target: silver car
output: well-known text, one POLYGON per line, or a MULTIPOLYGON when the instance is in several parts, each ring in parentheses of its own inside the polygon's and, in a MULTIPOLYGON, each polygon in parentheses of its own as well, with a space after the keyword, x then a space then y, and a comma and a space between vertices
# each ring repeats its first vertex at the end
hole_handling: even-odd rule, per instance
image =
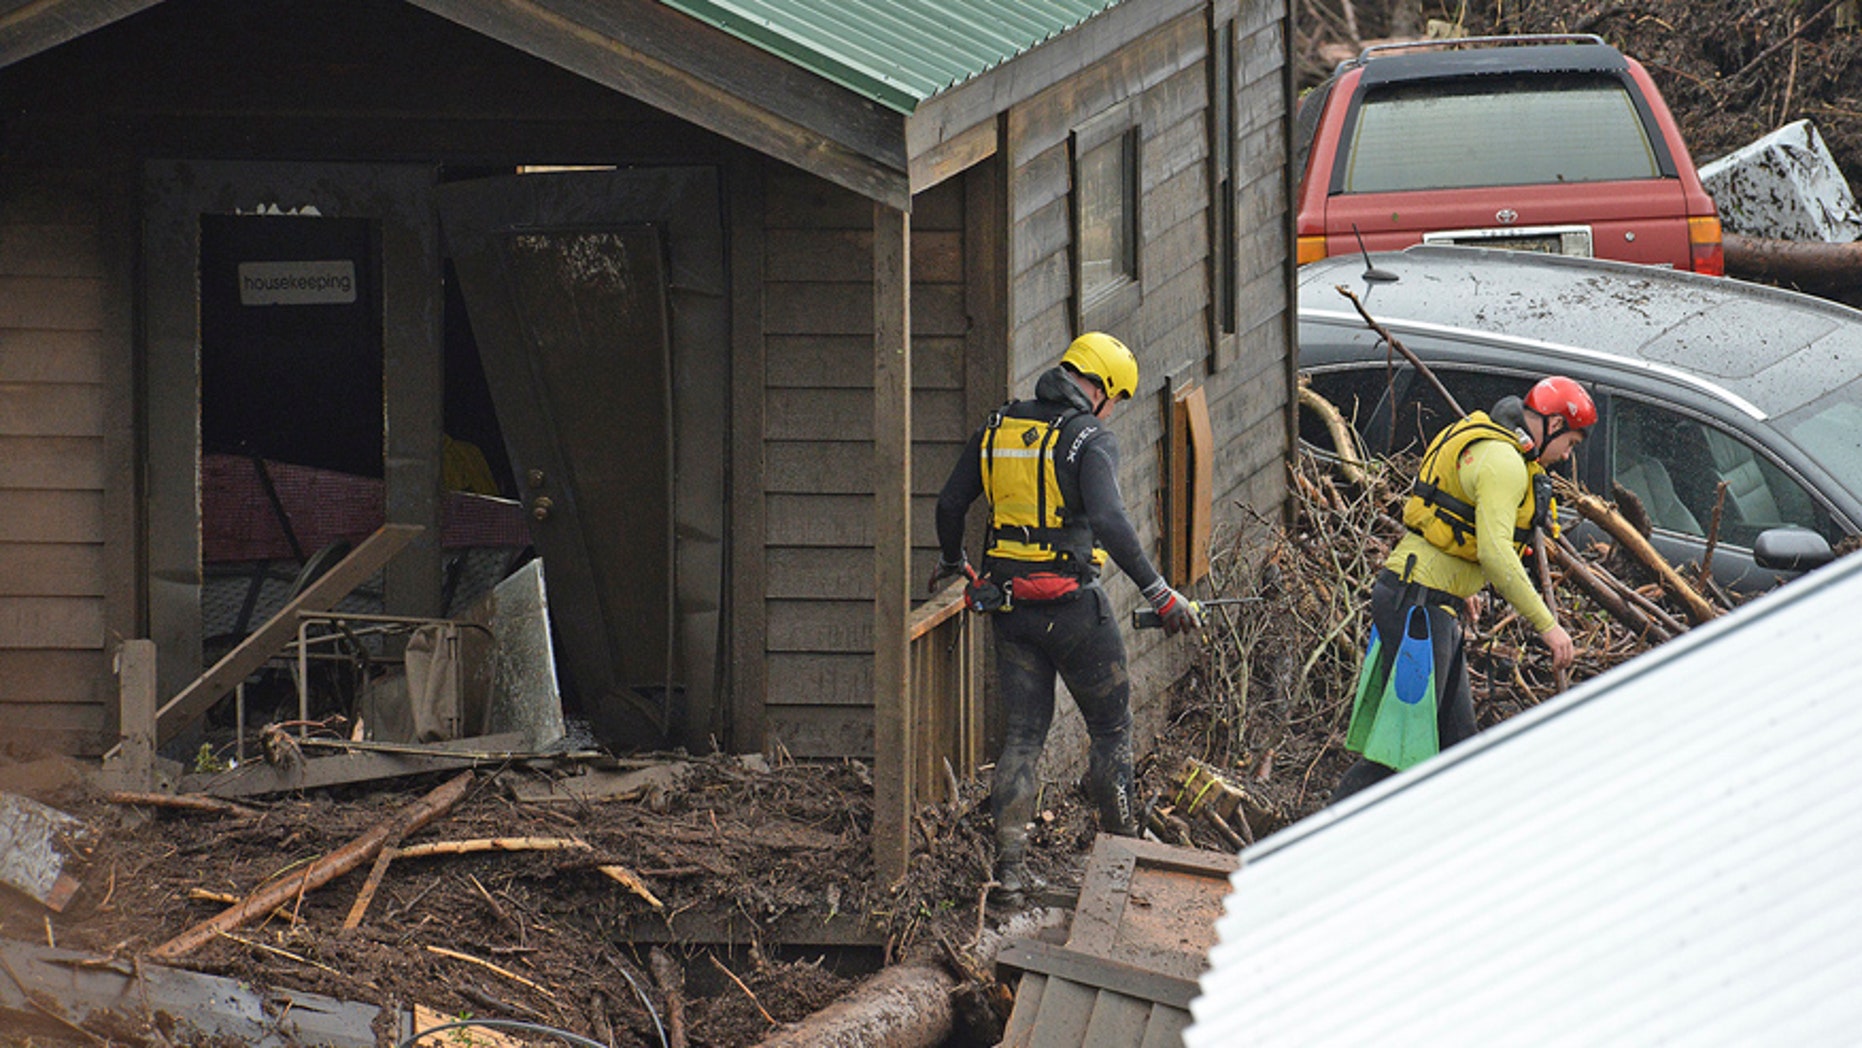
MULTIPOLYGON (((1717 505, 1721 514, 1713 565, 1716 580, 1735 590, 1754 591, 1833 558, 1832 548, 1862 531, 1862 312, 1831 301, 1742 281, 1606 261, 1484 249, 1420 246, 1403 251, 1328 258, 1299 270, 1300 365, 1316 390, 1347 411, 1375 454, 1416 447, 1452 419, 1442 398, 1372 331, 1340 286, 1354 293, 1373 318, 1428 365, 1466 410, 1484 409, 1547 374, 1566 374, 1592 389, 1601 419, 1572 462, 1577 475, 1591 491, 1608 494, 1616 483, 1638 496, 1653 527, 1652 542, 1674 562, 1699 561, 1717 505)), ((1324 442, 1316 426, 1301 436, 1324 442)))

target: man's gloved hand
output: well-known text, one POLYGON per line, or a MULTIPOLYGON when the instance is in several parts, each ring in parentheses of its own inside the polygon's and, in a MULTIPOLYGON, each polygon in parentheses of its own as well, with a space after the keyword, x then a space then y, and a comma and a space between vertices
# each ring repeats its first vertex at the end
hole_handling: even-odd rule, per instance
POLYGON ((969 574, 969 567, 966 556, 955 562, 947 561, 941 555, 929 579, 927 592, 935 594, 941 583, 950 578, 969 574))
POLYGON ((1142 592, 1158 615, 1166 634, 1173 635, 1186 631, 1201 628, 1200 610, 1197 605, 1172 588, 1161 578, 1142 592))

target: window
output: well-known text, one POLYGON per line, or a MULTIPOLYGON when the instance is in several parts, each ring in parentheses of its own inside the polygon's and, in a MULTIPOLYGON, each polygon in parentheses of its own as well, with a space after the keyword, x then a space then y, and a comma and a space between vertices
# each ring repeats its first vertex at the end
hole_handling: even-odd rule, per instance
POLYGON ((1590 75, 1474 77, 1448 84, 1424 82, 1392 85, 1368 94, 1357 113, 1341 188, 1348 193, 1658 178, 1662 172, 1636 105, 1621 82, 1611 77, 1590 75))
POLYGON ((1139 139, 1134 105, 1128 100, 1073 132, 1072 143, 1075 291, 1079 325, 1082 330, 1104 327, 1134 311, 1139 303, 1139 139))
POLYGON ((1653 527, 1703 539, 1712 526, 1716 505, 1720 511, 1718 541, 1749 548, 1761 531, 1788 524, 1813 529, 1835 544, 1844 534, 1804 487, 1741 438, 1676 412, 1619 396, 1613 398, 1611 452, 1614 480, 1637 496, 1653 527))

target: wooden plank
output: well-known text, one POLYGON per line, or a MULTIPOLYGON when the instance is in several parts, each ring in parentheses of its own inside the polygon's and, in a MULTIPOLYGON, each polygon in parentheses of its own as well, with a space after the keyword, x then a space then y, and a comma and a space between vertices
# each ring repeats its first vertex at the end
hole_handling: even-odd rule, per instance
POLYGON ((177 793, 197 793, 227 799, 263 796, 276 793, 398 778, 487 764, 496 766, 510 762, 506 754, 525 744, 522 731, 435 743, 421 748, 433 751, 426 754, 371 752, 348 752, 330 756, 311 757, 290 768, 254 761, 228 771, 210 775, 183 775, 176 787, 177 793), (501 755, 489 758, 470 756, 467 752, 501 755), (461 751, 459 756, 448 756, 447 750, 461 751))
POLYGON ((1083 68, 1065 81, 1017 105, 1011 116, 1008 145, 1011 155, 1031 154, 1063 142, 1085 114, 1097 113, 1124 99, 1136 97, 1186 68, 1201 67, 1206 54, 1206 33, 1200 16, 1177 19, 1140 38, 1131 41, 1104 60, 1083 68))
MULTIPOLYGON (((1012 323, 1019 326, 1056 309, 1069 310, 1073 294, 1073 274, 1070 254, 1062 251, 1050 255, 1014 276, 1012 293, 1016 312, 1011 318, 1012 323)), ((1055 359, 1066 344, 1064 340, 1054 350, 1055 359)))
POLYGON ((1000 1043, 1001 1048, 1027 1048, 1040 1015, 1048 978, 1038 973, 1030 972, 1022 975, 1016 987, 1015 1002, 1000 1043))
POLYGON ((0 274, 11 276, 67 277, 94 277, 102 267, 99 232, 95 225, 48 224, 19 224, 0 226, 0 274))
MULTIPOLYGON (((867 441, 873 439, 875 414, 872 391, 853 389, 779 389, 768 392, 766 404, 766 435, 770 440, 797 441, 867 441)), ((955 442, 967 436, 971 422, 965 417, 962 391, 955 390, 925 390, 909 395, 911 440, 955 442)))
MULTIPOLYGON (((1082 879, 1081 892, 1067 947, 1101 957, 1112 957, 1121 940, 1120 926, 1131 898, 1134 873, 1141 864, 1150 869, 1189 872, 1221 883, 1216 886, 1225 890, 1227 876, 1240 866, 1237 856, 1101 834, 1096 840, 1082 879)), ((1169 899, 1153 899, 1147 905, 1169 907, 1173 901, 1169 899)))
POLYGON ((765 229, 772 232, 781 229, 844 229, 870 232, 872 228, 870 200, 843 187, 796 169, 781 165, 772 165, 766 173, 766 196, 765 229))
MULTIPOLYGON (((871 274, 873 239, 871 230, 798 229, 769 231, 765 272, 771 280, 844 282, 865 281, 871 274)), ((925 232, 919 228, 915 214, 912 253, 913 284, 956 283, 962 280, 961 232, 953 231, 925 232)))
POLYGON ((885 547, 887 542, 902 542, 901 529, 896 526, 889 529, 881 523, 873 546, 863 549, 813 548, 773 548, 768 551, 769 596, 778 599, 829 599, 872 600, 875 595, 875 577, 872 564, 864 562, 870 549, 885 547))
POLYGON ((1097 992, 1095 988, 1063 978, 1049 976, 1043 993, 1040 1017, 1028 1041, 1029 1048, 1080 1048, 1091 1043, 1084 1038, 1097 992))
POLYGON ((0 514, 0 542, 39 541, 54 539, 65 542, 84 543, 102 542, 104 538, 103 519, 103 494, 96 491, 14 490, 6 492, 7 511, 0 514))
MULTIPOLYGON (((1082 1044, 1131 1046, 1141 1042, 1148 1026, 1155 1002, 1101 989, 1095 1000, 1082 1044)), ((1190 983, 1190 991, 1194 993, 1196 984, 1190 983)))
POLYGON ((0 597, 102 597, 106 590, 104 571, 104 550, 101 544, 0 542, 0 597))
POLYGON ((100 385, 70 385, 66 383, 30 383, 0 382, 0 436, 27 437, 101 437, 104 430, 104 407, 100 385))
POLYGON ((767 602, 768 631, 767 648, 768 652, 837 652, 870 653, 873 648, 873 627, 870 599, 865 601, 823 600, 771 600, 767 602))
POLYGON ((767 668, 768 702, 772 706, 820 705, 871 706, 873 693, 873 660, 864 653, 777 653, 769 654, 767 668))
MULTIPOLYGON (((841 336, 771 336, 767 341, 766 381, 769 388, 841 388, 871 391, 870 355, 871 335, 841 336)), ((913 336, 913 390, 963 389, 962 363, 964 351, 964 338, 953 336, 913 336)))
POLYGON ((101 282, 94 278, 0 276, 0 327, 76 331, 96 330, 100 325, 103 307, 101 282))
POLYGON ((56 704, 93 705, 101 710, 115 686, 112 680, 105 689, 99 683, 109 678, 110 656, 100 647, 92 650, 24 649, 0 650, 0 704, 15 712, 24 707, 48 708, 56 704))
POLYGON ((882 884, 893 884, 905 875, 910 853, 909 803, 913 790, 910 774, 917 738, 907 711, 910 700, 908 637, 910 569, 909 529, 914 398, 911 389, 914 296, 911 284, 911 226, 909 214, 876 204, 873 209, 874 240, 873 271, 874 390, 872 404, 875 485, 874 612, 875 789, 873 843, 876 869, 882 884))
MULTIPOLYGON (((819 495, 773 494, 768 496, 766 508, 768 542, 770 546, 813 547, 872 547, 874 537, 870 499, 856 495, 819 495)), ((912 502, 911 518, 914 543, 931 534, 935 516, 936 495, 915 492, 912 502)), ((914 458, 926 456, 955 461, 957 445, 914 444, 914 458)))
POLYGON ((766 731, 771 749, 778 745, 798 759, 875 759, 874 707, 822 706, 768 707, 766 731))
POLYGON ((386 524, 375 532, 203 674, 181 690, 158 710, 158 745, 166 744, 187 724, 198 717, 297 636, 299 611, 326 611, 382 568, 424 529, 416 525, 386 524))
POLYGON ((767 360, 762 320, 762 278, 766 215, 765 161, 735 155, 726 174, 731 282, 731 394, 730 551, 728 627, 731 631, 729 689, 731 728, 727 744, 734 752, 761 752, 764 744, 765 661, 767 634, 764 554, 767 540, 763 423, 767 360))
POLYGON ((124 641, 116 658, 116 670, 119 683, 119 723, 122 742, 120 787, 148 791, 155 786, 154 772, 156 715, 158 701, 156 663, 157 652, 155 642, 147 639, 129 639, 124 641))
POLYGON ((103 441, 95 437, 29 437, 0 435, 0 488, 71 490, 101 490, 103 486, 103 441))
MULTIPOLYGON (((770 284, 766 292, 766 331, 771 334, 862 334, 874 331, 873 294, 871 285, 852 283, 770 284)), ((959 286, 936 284, 913 289, 913 332, 919 335, 963 335, 968 321, 962 309, 962 294, 959 286)))
POLYGON ((1150 1018, 1142 1039, 1139 1043, 1139 1048, 1182 1048, 1184 1032, 1190 1024, 1191 1014, 1187 1009, 1161 1004, 1152 1006, 1150 1018))
POLYGON ((915 194, 939 184, 995 155, 999 144, 998 122, 993 113, 966 130, 958 132, 911 156, 908 168, 909 178, 915 194))
MULTIPOLYGON (((848 468, 847 463, 870 454, 869 445, 857 442, 821 442, 771 441, 765 447, 765 490, 774 493, 873 494, 875 481, 870 471, 848 468)), ((949 455, 929 458, 925 455, 914 455, 911 465, 912 491, 918 494, 934 493, 941 489, 955 456, 954 447, 949 455)))
POLYGON ((102 600, 89 597, 10 597, 0 601, 0 649, 59 649, 102 650, 105 631, 102 600))
POLYGON ((103 335, 96 330, 60 331, 0 329, 0 382, 101 384, 105 381, 103 335))
POLYGON ((825 81, 798 66, 650 0, 415 0, 415 4, 738 142, 894 207, 910 207, 902 116, 825 81))

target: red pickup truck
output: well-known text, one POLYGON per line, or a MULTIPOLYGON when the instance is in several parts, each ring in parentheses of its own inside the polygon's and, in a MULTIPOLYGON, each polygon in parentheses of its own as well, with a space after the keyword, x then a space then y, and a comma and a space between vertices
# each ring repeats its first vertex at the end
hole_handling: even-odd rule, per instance
POLYGON ((1299 263, 1360 249, 1389 250, 1424 242, 1521 249, 1656 264, 1721 276, 1724 266, 1719 219, 1666 104, 1643 66, 1592 34, 1478 38, 1369 47, 1301 99, 1295 139, 1303 159, 1297 223, 1299 263))

